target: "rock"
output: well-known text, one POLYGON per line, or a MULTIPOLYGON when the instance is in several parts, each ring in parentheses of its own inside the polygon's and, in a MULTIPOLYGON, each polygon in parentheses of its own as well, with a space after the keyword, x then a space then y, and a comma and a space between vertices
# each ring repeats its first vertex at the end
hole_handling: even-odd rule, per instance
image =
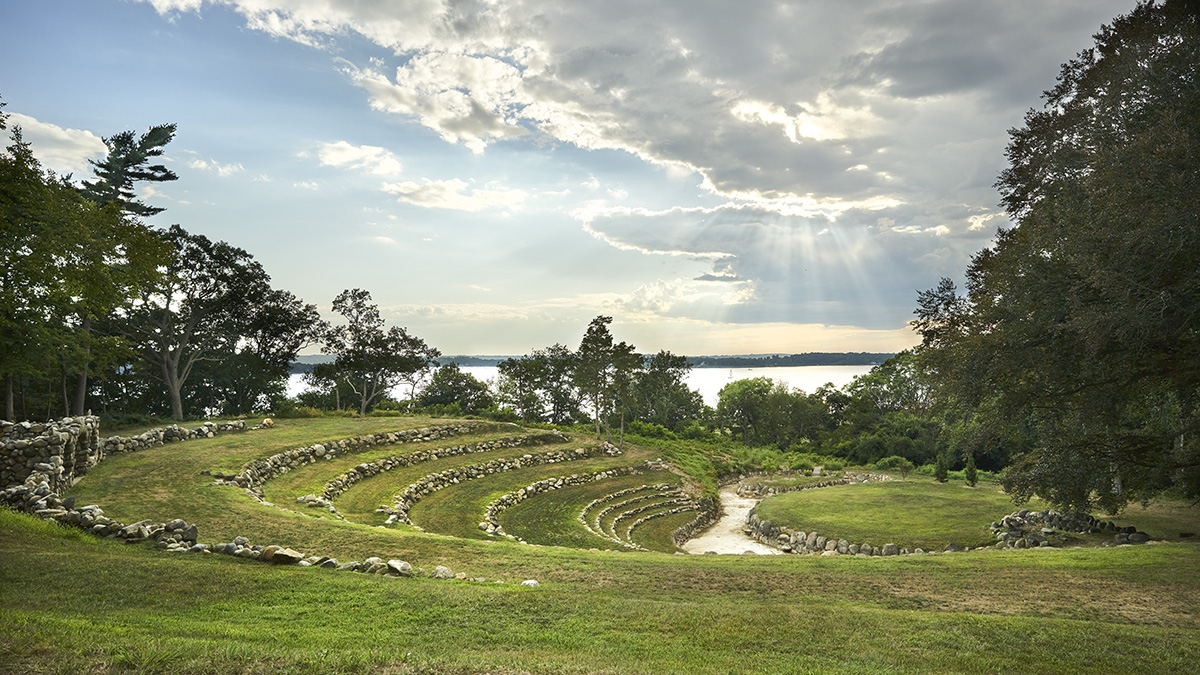
POLYGON ((522 581, 520 585, 523 587, 538 588, 540 585, 538 581, 533 579, 522 581))
POLYGON ((193 524, 186 527, 183 532, 182 535, 183 540, 195 543, 198 538, 198 529, 196 525, 193 524))
POLYGON ((899 548, 896 544, 892 543, 885 543, 882 549, 882 556, 895 556, 899 554, 899 548))
POLYGON ((414 573, 412 566, 407 562, 399 560, 389 560, 386 565, 387 574, 394 576, 402 576, 411 577, 414 573))
POLYGON ((296 564, 303 560, 303 554, 290 548, 284 548, 276 551, 272 557, 272 562, 276 564, 296 564))
POLYGON ((1131 543, 1145 543, 1150 539, 1148 535, 1142 532, 1135 532, 1128 535, 1128 541, 1131 543))
POLYGON ((440 565, 435 568, 433 575, 433 578, 438 579, 448 579, 453 577, 454 573, 448 568, 440 565))
POLYGON ((260 555, 260 559, 266 562, 272 562, 274 555, 282 548, 275 545, 265 547, 260 555))
POLYGON ((328 558, 320 563, 319 567, 327 569, 331 569, 338 568, 339 564, 337 560, 333 558, 328 558))

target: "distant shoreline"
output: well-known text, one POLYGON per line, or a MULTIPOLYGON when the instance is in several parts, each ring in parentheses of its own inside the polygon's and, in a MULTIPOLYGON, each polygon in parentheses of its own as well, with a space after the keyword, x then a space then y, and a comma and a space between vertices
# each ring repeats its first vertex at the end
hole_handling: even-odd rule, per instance
MULTIPOLYGON (((685 356, 690 365, 695 368, 746 368, 769 367, 839 366, 877 366, 892 357, 894 353, 871 353, 861 352, 839 353, 816 352, 797 354, 734 355, 708 356, 685 356)), ((467 367, 495 367, 508 358, 519 358, 519 356, 482 356, 454 355, 439 357, 441 363, 453 363, 467 367)), ((291 364, 290 374, 307 373, 317 364, 333 361, 334 357, 330 355, 301 356, 291 364)))

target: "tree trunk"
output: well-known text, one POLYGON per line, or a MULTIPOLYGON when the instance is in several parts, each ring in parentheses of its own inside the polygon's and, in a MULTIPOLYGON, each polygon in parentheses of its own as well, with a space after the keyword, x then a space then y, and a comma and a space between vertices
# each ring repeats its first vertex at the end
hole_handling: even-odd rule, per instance
POLYGON ((181 383, 177 373, 169 365, 169 359, 165 359, 162 366, 163 376, 163 381, 167 391, 171 409, 172 418, 177 421, 184 421, 181 394, 181 383))
POLYGON ((5 377, 5 419, 15 422, 15 413, 13 379, 13 375, 9 372, 5 377))
MULTIPOLYGON (((90 344, 88 344, 85 351, 85 359, 77 379, 74 404, 74 415, 81 416, 85 414, 86 397, 88 378, 88 368, 90 364, 90 344)), ((81 331, 84 333, 85 337, 90 335, 91 325, 91 317, 85 313, 81 322, 81 331)))

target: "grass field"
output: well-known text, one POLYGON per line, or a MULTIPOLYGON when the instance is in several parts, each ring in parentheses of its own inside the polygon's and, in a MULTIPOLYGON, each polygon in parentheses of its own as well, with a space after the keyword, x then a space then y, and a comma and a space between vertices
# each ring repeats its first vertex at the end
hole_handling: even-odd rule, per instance
MULTIPOLYGON (((908 480, 842 485, 776 495, 763 500, 755 510, 760 518, 800 531, 816 531, 826 536, 861 543, 880 545, 888 543, 931 550, 942 550, 950 543, 972 547, 996 543, 987 526, 1016 509, 1010 498, 995 486, 966 487, 963 483, 939 483, 927 478, 910 476, 908 480)), ((1034 509, 1044 506, 1035 501, 1027 507, 1034 509)))
MULTIPOLYGON (((1113 672, 1192 673, 1200 655, 1200 546, 1175 541, 1135 547, 979 552, 890 558, 775 556, 678 556, 630 551, 612 552, 457 537, 319 518, 254 503, 239 489, 208 486, 201 469, 237 470, 246 460, 315 441, 428 424, 428 419, 282 420, 280 429, 195 441, 106 460, 70 493, 84 503, 100 503, 110 515, 124 519, 183 517, 199 525, 203 542, 227 541, 237 535, 349 560, 374 556, 403 559, 427 570, 440 563, 488 582, 396 579, 312 568, 278 567, 221 556, 182 555, 101 540, 0 509, 0 673, 774 673, 1082 673, 1113 672), (538 579, 541 588, 521 588, 520 580, 538 579)), ((413 509, 427 522, 467 512, 478 522, 480 506, 515 484, 491 483, 490 476, 434 493, 413 509)), ((596 495, 564 489, 533 498, 506 512, 503 518, 518 517, 530 533, 549 533, 596 495)), ((673 527, 670 516, 649 522, 634 534, 656 541, 673 527)), ((550 466, 559 474, 581 471, 584 461, 550 466)), ((659 449, 627 449, 625 461, 638 454, 661 456, 659 449)), ((1170 512, 1154 515, 1179 529, 1170 512)), ((811 498, 835 487, 798 494, 811 498)))

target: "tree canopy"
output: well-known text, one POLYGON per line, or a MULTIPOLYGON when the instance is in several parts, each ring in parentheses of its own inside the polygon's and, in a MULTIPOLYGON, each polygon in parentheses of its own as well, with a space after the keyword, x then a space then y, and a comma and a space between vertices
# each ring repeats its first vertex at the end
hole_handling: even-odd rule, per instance
POLYGON ((1007 167, 997 183, 1005 207, 1019 225, 999 232, 996 245, 977 254, 968 268, 965 297, 948 280, 921 295, 916 326, 923 338, 925 364, 941 384, 941 394, 975 413, 985 435, 1020 452, 1005 476, 1005 486, 1021 499, 1035 494, 1078 510, 1100 505, 1112 510, 1172 487, 1191 497, 1200 496, 1200 164, 1200 25, 1194 3, 1174 0, 1163 3, 1145 2, 1098 32, 1093 46, 1063 66, 1057 85, 1045 94, 1045 106, 1027 114, 1023 128, 1011 130, 1007 167))

